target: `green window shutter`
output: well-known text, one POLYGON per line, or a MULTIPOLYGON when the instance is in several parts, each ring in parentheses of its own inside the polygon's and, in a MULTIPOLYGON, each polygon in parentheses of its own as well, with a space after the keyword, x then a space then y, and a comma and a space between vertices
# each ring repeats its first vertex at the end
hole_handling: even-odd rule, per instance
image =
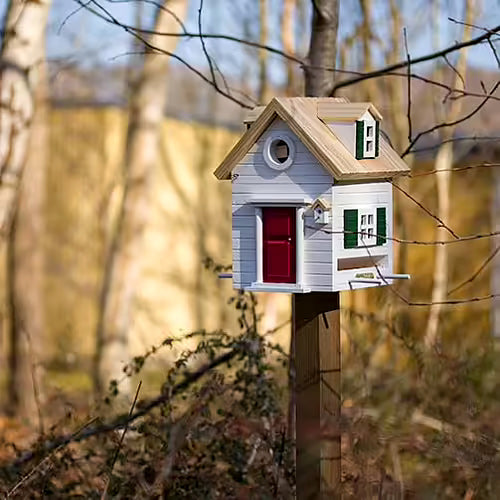
POLYGON ((364 122, 360 120, 359 120, 357 121, 356 122, 356 159, 363 159, 364 155, 364 122))
POLYGON ((377 217, 376 221, 377 227, 377 245, 382 245, 386 243, 387 229, 386 212, 386 208, 377 208, 377 217))
POLYGON ((344 218, 344 248, 356 248, 358 241, 358 209, 350 209, 348 210, 344 210, 343 214, 344 218))
POLYGON ((375 157, 378 157, 379 155, 379 121, 376 121, 375 124, 375 157))

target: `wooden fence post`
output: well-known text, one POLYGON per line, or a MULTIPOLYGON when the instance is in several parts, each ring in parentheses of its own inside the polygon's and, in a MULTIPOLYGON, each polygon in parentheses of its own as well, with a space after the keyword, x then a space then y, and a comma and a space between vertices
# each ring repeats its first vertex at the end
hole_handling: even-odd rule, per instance
POLYGON ((294 294, 292 301, 292 318, 295 342, 296 438, 296 479, 298 500, 315 499, 341 499, 341 446, 340 415, 341 403, 340 392, 341 370, 340 347, 340 292, 313 292, 304 294, 294 294))

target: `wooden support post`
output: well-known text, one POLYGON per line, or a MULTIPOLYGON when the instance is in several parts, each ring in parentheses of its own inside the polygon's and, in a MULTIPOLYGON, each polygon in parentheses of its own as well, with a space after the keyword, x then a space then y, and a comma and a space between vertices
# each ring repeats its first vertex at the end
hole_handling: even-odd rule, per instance
POLYGON ((296 440, 297 500, 337 499, 341 498, 341 448, 340 415, 341 404, 340 393, 341 368, 340 351, 340 296, 338 292, 314 292, 303 294, 294 294, 292 302, 292 316, 295 342, 296 440))

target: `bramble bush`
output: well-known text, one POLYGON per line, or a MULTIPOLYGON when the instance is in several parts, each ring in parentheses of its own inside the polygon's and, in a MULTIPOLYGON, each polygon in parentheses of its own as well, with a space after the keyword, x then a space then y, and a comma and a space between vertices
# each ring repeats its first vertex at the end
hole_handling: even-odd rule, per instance
MULTIPOLYGON (((233 336, 223 331, 197 331, 181 338, 169 338, 143 355, 134 358, 124 369, 124 377, 139 378, 157 350, 185 346, 184 339, 195 340, 195 348, 182 351, 165 375, 159 394, 152 399, 140 398, 140 386, 127 414, 115 416, 115 403, 120 395, 120 381, 114 381, 102 405, 86 417, 69 414, 64 422, 57 422, 28 449, 20 449, 10 442, 11 458, 0 466, 0 496, 10 498, 159 498, 294 499, 294 446, 287 428, 288 394, 287 374, 288 356, 273 340, 272 332, 260 332, 255 295, 239 292, 229 301, 238 311, 240 331, 233 336)), ((343 498, 432 499, 500 499, 500 364, 493 344, 469 349, 444 345, 433 351, 423 351, 418 336, 412 330, 398 331, 396 319, 384 322, 376 315, 343 310, 343 323, 346 334, 343 355, 342 468, 343 498), (386 362, 377 361, 376 350, 390 340, 392 354, 386 362)), ((209 262, 206 266, 219 271, 209 262)))

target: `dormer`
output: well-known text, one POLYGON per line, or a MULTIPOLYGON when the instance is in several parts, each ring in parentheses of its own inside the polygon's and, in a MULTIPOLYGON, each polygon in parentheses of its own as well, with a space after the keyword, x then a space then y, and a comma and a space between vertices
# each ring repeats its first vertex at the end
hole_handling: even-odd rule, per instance
POLYGON ((318 100, 318 116, 340 140, 349 152, 358 160, 371 159, 376 159, 379 155, 379 140, 380 129, 379 124, 382 118, 377 109, 370 103, 349 103, 334 101, 318 100))

